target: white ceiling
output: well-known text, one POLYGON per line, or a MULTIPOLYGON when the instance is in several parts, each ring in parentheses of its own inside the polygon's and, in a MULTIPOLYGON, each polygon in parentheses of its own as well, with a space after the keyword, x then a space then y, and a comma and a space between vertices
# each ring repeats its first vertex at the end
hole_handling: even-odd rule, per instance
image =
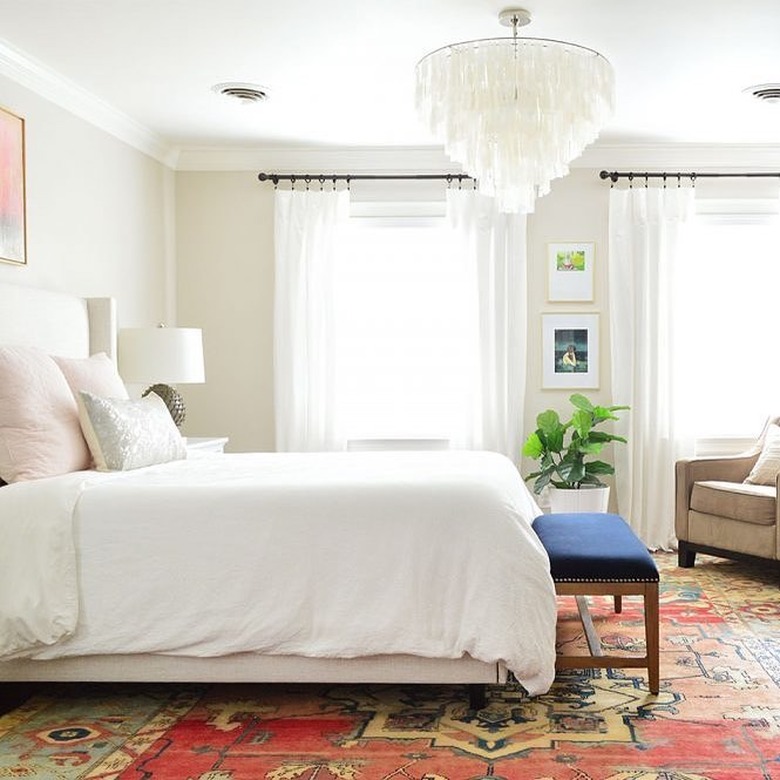
MULTIPOLYGON (((502 6, 490 0, 101 0, 0 0, 0 44, 34 64, 69 80, 144 126, 174 148, 299 146, 370 147, 433 145, 433 140, 414 117, 414 64, 429 51, 451 42, 509 34, 496 20, 502 6), (213 93, 212 85, 227 81, 255 82, 268 88, 270 99, 263 104, 244 105, 213 93)), ((780 104, 761 104, 741 92, 753 84, 780 81, 780 0, 744 0, 741 4, 719 0, 526 0, 533 21, 521 34, 567 40, 599 50, 615 66, 618 112, 600 136, 601 143, 653 143, 660 142, 780 144, 780 104)))

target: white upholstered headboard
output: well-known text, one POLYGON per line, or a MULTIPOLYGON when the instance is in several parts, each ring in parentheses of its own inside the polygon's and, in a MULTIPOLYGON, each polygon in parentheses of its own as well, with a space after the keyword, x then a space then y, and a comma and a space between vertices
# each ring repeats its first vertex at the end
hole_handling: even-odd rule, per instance
POLYGON ((0 283, 0 344, 38 347, 48 353, 68 357, 84 357, 103 351, 116 361, 116 307, 114 298, 82 298, 68 294, 4 283, 0 283))

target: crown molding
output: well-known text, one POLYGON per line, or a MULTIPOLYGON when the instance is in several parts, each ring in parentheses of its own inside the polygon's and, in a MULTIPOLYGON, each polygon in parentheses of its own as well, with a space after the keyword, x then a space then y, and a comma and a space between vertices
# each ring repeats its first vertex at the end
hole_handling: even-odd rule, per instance
POLYGON ((703 171, 709 169, 727 172, 740 170, 763 171, 780 171, 780 144, 717 144, 667 143, 596 143, 586 149, 582 156, 572 163, 571 168, 596 168, 634 170, 703 171))
MULTIPOLYGON (((282 173, 302 172, 321 173, 459 173, 461 168, 448 159, 441 147, 389 147, 315 148, 292 147, 226 148, 212 147, 183 147, 179 151, 176 169, 184 171, 260 171, 282 173)), ((571 163, 571 169, 595 168, 639 170, 676 170, 684 171, 713 169, 722 170, 780 170, 780 144, 697 144, 672 142, 656 143, 631 143, 612 142, 593 144, 576 160, 571 163)))
POLYGON ((269 147, 247 148, 184 147, 179 150, 177 170, 186 171, 252 171, 274 173, 312 172, 317 174, 374 173, 460 173, 461 168, 448 159, 440 147, 269 147))
POLYGON ((175 167, 177 153, 158 135, 141 124, 53 70, 16 49, 5 41, 0 40, 0 74, 6 77, 153 158, 169 167, 175 167))

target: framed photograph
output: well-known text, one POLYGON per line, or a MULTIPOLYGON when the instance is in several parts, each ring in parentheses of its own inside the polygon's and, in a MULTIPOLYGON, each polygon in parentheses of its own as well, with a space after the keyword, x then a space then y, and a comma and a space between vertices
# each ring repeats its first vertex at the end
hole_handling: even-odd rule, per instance
POLYGON ((543 388, 599 388, 599 314, 542 314, 543 388))
POLYGON ((26 228, 24 120, 0 107, 0 260, 17 264, 26 264, 26 228))
POLYGON ((548 301, 555 302, 593 301, 593 269, 595 244, 586 242, 577 242, 573 243, 553 243, 548 246, 548 301))

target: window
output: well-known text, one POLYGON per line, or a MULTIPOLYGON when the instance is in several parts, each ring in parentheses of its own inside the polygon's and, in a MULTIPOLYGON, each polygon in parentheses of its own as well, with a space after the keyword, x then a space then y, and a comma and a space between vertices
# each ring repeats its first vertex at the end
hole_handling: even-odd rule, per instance
POLYGON ((449 440, 463 418, 470 358, 465 275, 453 245, 453 234, 444 217, 430 214, 397 217, 357 216, 350 218, 339 254, 336 288, 337 415, 347 440, 449 440))
POLYGON ((675 338, 680 395, 677 405, 680 432, 692 438, 712 436, 756 436, 769 413, 780 410, 780 351, 777 344, 778 322, 778 294, 780 290, 780 234, 776 202, 744 201, 737 202, 703 201, 696 205, 698 212, 687 231, 677 279, 677 326, 675 338))

